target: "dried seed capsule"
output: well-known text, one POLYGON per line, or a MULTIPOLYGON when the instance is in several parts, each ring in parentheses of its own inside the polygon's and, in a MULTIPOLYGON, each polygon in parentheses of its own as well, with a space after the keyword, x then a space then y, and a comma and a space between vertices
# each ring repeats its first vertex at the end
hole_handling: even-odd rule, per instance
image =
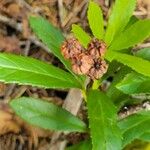
POLYGON ((78 56, 73 58, 72 61, 72 70, 77 74, 87 74, 88 73, 90 68, 93 66, 94 62, 91 56, 87 55, 84 53, 83 53, 78 56))
POLYGON ((107 71, 108 67, 108 66, 104 60, 99 59, 95 59, 94 64, 90 69, 87 75, 92 79, 92 80, 101 78, 107 71))
POLYGON ((81 54, 84 50, 84 49, 79 42, 79 41, 73 38, 69 39, 63 43, 62 47, 61 48, 61 52, 63 56, 67 59, 71 59, 77 55, 81 54))
POLYGON ((105 53, 106 49, 106 44, 104 42, 99 40, 95 38, 91 39, 93 40, 88 44, 87 54, 88 52, 90 56, 91 55, 94 59, 100 58, 98 57, 103 57, 105 53))

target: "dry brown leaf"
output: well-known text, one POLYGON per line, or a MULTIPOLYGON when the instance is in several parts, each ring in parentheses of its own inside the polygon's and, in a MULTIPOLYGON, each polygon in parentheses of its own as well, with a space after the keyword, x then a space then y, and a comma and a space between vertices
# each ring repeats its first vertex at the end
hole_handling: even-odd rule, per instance
POLYGON ((26 135, 27 135, 30 140, 31 144, 32 145, 37 146, 39 141, 39 138, 48 137, 51 135, 51 132, 37 127, 31 125, 27 123, 15 115, 13 111, 10 109, 9 105, 3 102, 1 102, 0 105, 0 135, 4 135, 10 133, 18 134, 22 132, 26 135))
POLYGON ((0 96, 4 96, 6 89, 6 85, 0 82, 0 96))
POLYGON ((10 132, 17 133, 20 131, 20 126, 15 122, 13 113, 12 112, 9 108, 7 104, 1 102, 0 105, 0 135, 2 135, 10 132))
POLYGON ((21 49, 20 51, 19 41, 15 36, 9 37, 5 36, 4 38, 4 36, 0 36, 0 51, 11 52, 16 53, 16 54, 20 53, 21 49))
POLYGON ((33 150, 31 146, 29 146, 29 142, 26 136, 25 135, 21 135, 10 133, 8 134, 7 134, 0 136, 0 150, 20 150, 18 149, 23 150, 33 150))
POLYGON ((11 15, 15 18, 16 18, 20 17, 21 13, 20 15, 21 10, 20 6, 18 4, 14 3, 10 4, 8 7, 8 11, 9 9, 10 15, 11 15))
POLYGON ((147 16, 149 19, 150 15, 150 0, 138 0, 138 2, 137 0, 138 8, 140 11, 147 12, 147 16))
POLYGON ((150 6, 150 0, 138 0, 138 3, 139 7, 146 7, 146 8, 150 6))
POLYGON ((29 25, 28 21, 26 17, 24 17, 22 21, 23 31, 23 37, 27 39, 30 35, 30 32, 29 25))

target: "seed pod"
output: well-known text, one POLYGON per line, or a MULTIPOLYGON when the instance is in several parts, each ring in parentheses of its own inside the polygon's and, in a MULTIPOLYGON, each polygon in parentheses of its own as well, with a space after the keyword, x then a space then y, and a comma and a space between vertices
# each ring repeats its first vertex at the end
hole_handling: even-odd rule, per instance
POLYGON ((102 41, 99 40, 95 38, 91 39, 93 40, 88 44, 87 54, 88 52, 90 56, 91 55, 93 58, 94 59, 98 59, 99 57, 103 57, 105 53, 106 49, 106 44, 102 41))
POLYGON ((80 74, 87 74, 88 73, 90 68, 93 66, 94 62, 91 56, 87 55, 84 53, 83 53, 78 56, 73 58, 72 61, 72 69, 75 73, 80 74))
POLYGON ((94 64, 90 69, 87 75, 93 80, 101 78, 107 71, 108 67, 108 64, 107 66, 106 61, 99 59, 95 59, 94 64))
POLYGON ((71 38, 69 39, 62 44, 61 48, 61 52, 63 56, 67 59, 71 59, 70 60, 74 57, 75 57, 80 54, 84 51, 84 49, 79 42, 79 41, 73 38, 71 38))

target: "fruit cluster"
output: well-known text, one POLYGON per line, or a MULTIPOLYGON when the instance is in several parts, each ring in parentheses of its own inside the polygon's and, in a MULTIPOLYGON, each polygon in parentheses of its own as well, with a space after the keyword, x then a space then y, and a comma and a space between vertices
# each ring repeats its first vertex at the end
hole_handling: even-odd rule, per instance
POLYGON ((72 65, 72 69, 74 73, 81 75, 85 75, 89 76, 92 80, 101 78, 103 75, 104 74, 106 73, 108 66, 103 58, 106 50, 106 46, 104 42, 99 40, 95 38, 93 38, 90 42, 87 47, 87 49, 84 48, 77 39, 72 38, 67 40, 62 44, 61 50, 62 54, 65 58, 70 60, 72 65))

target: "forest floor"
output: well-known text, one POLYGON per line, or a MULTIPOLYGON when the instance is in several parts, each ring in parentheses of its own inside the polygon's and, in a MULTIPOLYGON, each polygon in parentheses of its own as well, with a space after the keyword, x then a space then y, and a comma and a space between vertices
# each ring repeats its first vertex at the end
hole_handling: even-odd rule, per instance
MULTIPOLYGON (((41 43, 34 35, 29 27, 28 18, 32 14, 36 15, 40 15, 44 17, 49 21, 55 26, 61 29, 66 37, 70 36, 71 25, 74 23, 79 24, 88 32, 90 32, 88 25, 86 14, 88 5, 88 0, 0 0, 0 52, 4 52, 33 57, 41 60, 49 62, 59 67, 63 67, 57 58, 52 55, 46 46, 41 43)), ((58 150, 62 150, 68 145, 74 144, 78 142, 87 137, 87 135, 81 134, 76 133, 67 135, 63 133, 57 132, 47 131, 30 125, 26 123, 15 115, 8 105, 8 102, 15 98, 23 96, 27 96, 36 98, 40 98, 44 100, 51 101, 56 104, 61 106, 83 119, 86 119, 86 109, 82 101, 82 97, 79 91, 72 89, 68 91, 60 90, 51 90, 41 89, 29 86, 19 86, 15 84, 8 84, 0 83, 0 150, 58 150), (76 98, 78 101, 72 100, 76 98)), ((150 18, 150 0, 138 0, 137 10, 133 13, 139 18, 150 18)), ((105 22, 107 21, 110 11, 114 2, 113 0, 95 0, 101 7, 104 13, 105 22)), ((144 107, 149 107, 149 102, 143 103, 140 105, 136 105, 131 108, 126 108, 119 114, 122 116, 127 115, 144 107)), ((150 47, 150 42, 149 40, 143 44, 138 45, 138 48, 150 47)))

